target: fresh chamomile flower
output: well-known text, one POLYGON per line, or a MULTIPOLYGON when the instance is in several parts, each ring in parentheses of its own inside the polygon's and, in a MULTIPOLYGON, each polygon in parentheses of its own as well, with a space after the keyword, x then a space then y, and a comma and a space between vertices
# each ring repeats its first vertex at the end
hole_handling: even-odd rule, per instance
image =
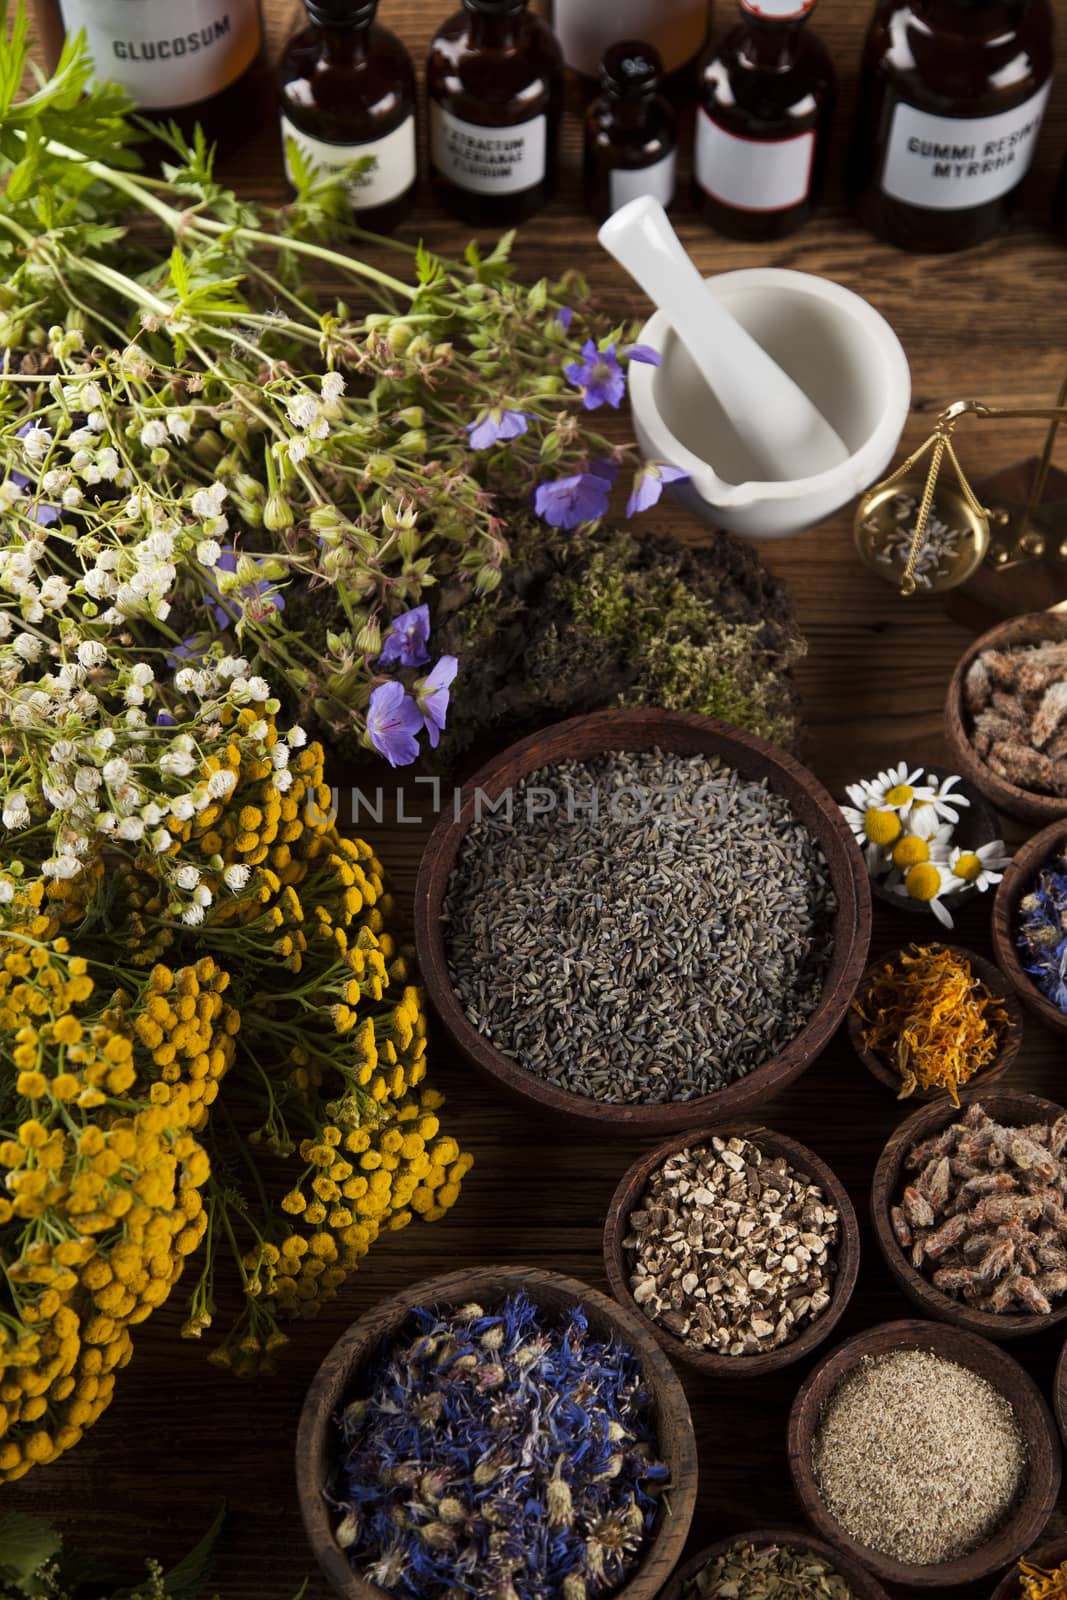
POLYGON ((952 827, 945 825, 928 836, 912 830, 910 826, 887 852, 892 865, 900 874, 905 874, 914 866, 931 861, 940 866, 947 865, 951 847, 952 827))
POLYGON ((933 802, 934 788, 928 784, 921 784, 924 773, 922 767, 909 771, 907 763, 901 763, 896 767, 879 772, 875 779, 864 781, 859 787, 866 793, 865 806, 881 809, 890 809, 898 813, 903 822, 907 820, 914 807, 933 802))
POLYGON ((1004 870, 1012 859, 1001 840, 993 840, 975 850, 955 848, 951 851, 948 861, 949 870, 958 881, 957 891, 963 888, 975 888, 981 893, 1002 880, 1004 870))
POLYGON ((943 897, 953 891, 953 876, 946 865, 931 860, 924 860, 915 863, 902 873, 896 874, 887 886, 892 893, 927 906, 941 924, 949 929, 954 926, 952 916, 943 902, 943 897))
MULTIPOLYGON (((888 868, 886 852, 900 837, 903 828, 899 816, 894 810, 870 806, 841 806, 841 811, 859 846, 863 852, 869 873, 874 876, 888 868)), ((850 793, 858 786, 852 786, 850 793)))
POLYGON ((949 775, 936 784, 931 800, 916 805, 909 819, 909 823, 913 831, 925 834, 934 832, 942 820, 952 825, 958 823, 960 810, 969 806, 971 802, 967 796, 951 792, 955 785, 962 781, 958 775, 949 775))

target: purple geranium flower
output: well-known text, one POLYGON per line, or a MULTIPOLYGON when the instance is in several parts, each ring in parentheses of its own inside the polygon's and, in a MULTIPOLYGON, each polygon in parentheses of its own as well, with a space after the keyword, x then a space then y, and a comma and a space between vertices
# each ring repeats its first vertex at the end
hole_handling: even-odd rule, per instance
POLYGON ((551 526, 566 529, 572 529, 586 522, 594 521, 606 513, 612 487, 617 470, 611 462, 594 463, 589 472, 576 474, 566 478, 538 485, 535 491, 535 511, 551 526))
POLYGON ((583 361, 570 363, 564 369, 568 381, 582 391, 582 402, 585 409, 592 410, 606 403, 617 409, 625 392, 625 375, 615 355, 615 345, 609 345, 606 350, 600 351, 592 339, 586 341, 582 349, 583 361))
POLYGON ((634 473, 633 486, 626 508, 626 517, 631 517, 654 506, 660 500, 664 485, 688 480, 691 475, 682 469, 662 463, 646 463, 634 473))
POLYGON ((431 659, 427 647, 430 633, 430 617, 428 605, 424 603, 394 618, 384 643, 378 662, 380 666, 397 663, 410 667, 423 665, 431 659))
POLYGON ((622 353, 627 360, 647 364, 658 367, 661 363, 661 354, 649 345, 637 343, 625 348, 622 353))
POLYGON ((573 320, 574 312, 570 306, 562 306, 556 314, 556 320, 562 327, 564 331, 568 331, 573 320))
MULTIPOLYGON (((209 599, 215 601, 212 610, 216 625, 221 630, 240 618, 246 602, 261 599, 260 609, 285 611, 285 598, 268 579, 259 580, 223 594, 220 588, 211 581, 210 577, 204 577, 204 587, 209 599)), ((214 569, 235 572, 238 564, 238 555, 236 549, 225 549, 221 554, 214 569)))
POLYGON ((450 697, 450 687, 458 671, 457 657, 446 655, 440 658, 428 675, 416 685, 416 696, 431 748, 437 749, 441 730, 445 729, 446 718, 450 697))
POLYGON ((488 449, 498 443, 516 438, 527 432, 528 422, 527 414, 517 410, 500 407, 493 407, 481 412, 475 422, 467 426, 471 447, 477 451, 488 449))
POLYGON ((423 714, 398 680, 390 680, 376 687, 370 695, 367 719, 367 729, 371 744, 394 768, 408 765, 417 758, 419 751, 417 736, 423 726, 423 714))

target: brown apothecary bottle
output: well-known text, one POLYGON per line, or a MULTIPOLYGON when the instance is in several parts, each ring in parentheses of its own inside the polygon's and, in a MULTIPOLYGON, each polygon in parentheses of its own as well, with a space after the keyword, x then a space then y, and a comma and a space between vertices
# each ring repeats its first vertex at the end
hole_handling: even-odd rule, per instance
POLYGON ((601 94, 589 106, 584 124, 583 187, 586 208, 600 222, 629 201, 641 195, 653 195, 667 208, 674 198, 677 136, 676 116, 670 102, 658 92, 664 70, 657 50, 643 42, 631 40, 615 44, 605 53, 600 71, 601 94))
POLYGON ((155 121, 175 121, 187 135, 199 123, 210 142, 217 143, 222 154, 244 142, 263 124, 272 104, 270 73, 266 59, 260 0, 141 0, 131 5, 129 0, 34 0, 46 60, 52 68, 58 60, 65 35, 83 30, 98 74, 123 86, 139 109, 155 121))
POLYGON ((309 24, 290 39, 279 60, 278 73, 282 133, 289 171, 288 143, 292 140, 306 159, 326 171, 367 156, 374 162, 352 185, 350 193, 354 215, 362 227, 382 233, 390 232, 410 213, 417 180, 416 79, 410 56, 398 37, 375 21, 379 0, 304 0, 309 24))
POLYGON ((718 43, 712 43, 702 60, 693 163, 693 202, 706 222, 721 233, 748 241, 774 240, 793 232, 808 220, 821 193, 837 86, 833 65, 823 41, 806 25, 817 0, 740 0, 741 21, 718 43))
POLYGON ((1001 231, 1035 150, 1052 76, 1054 23, 1050 0, 882 0, 871 23, 864 50, 859 109, 848 172, 848 188, 861 218, 880 239, 913 252, 948 252, 975 246, 1001 231))
POLYGON ((527 12, 527 0, 463 0, 463 8, 442 25, 430 46, 426 76, 431 164, 438 194, 448 209, 467 221, 495 227, 519 222, 537 212, 552 195, 556 178, 559 126, 563 100, 563 72, 560 48, 547 24, 527 12))

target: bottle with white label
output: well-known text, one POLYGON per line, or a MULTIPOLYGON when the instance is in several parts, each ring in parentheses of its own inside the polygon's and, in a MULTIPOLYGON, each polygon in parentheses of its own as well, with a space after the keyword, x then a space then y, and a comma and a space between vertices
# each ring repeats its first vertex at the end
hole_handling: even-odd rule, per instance
POLYGON ((225 154, 256 131, 269 111, 272 99, 259 0, 36 0, 37 18, 46 59, 54 68, 65 37, 83 31, 98 76, 120 84, 140 109, 157 122, 174 120, 188 134, 197 123, 225 154))
POLYGON ((849 188, 862 220, 885 241, 915 252, 948 252, 977 245, 1000 231, 1033 157, 1048 97, 1053 67, 1053 15, 1050 0, 882 0, 870 27, 865 48, 858 114, 849 169, 849 188))
POLYGON ((431 44, 427 65, 427 93, 432 171, 442 203, 464 220, 492 227, 519 222, 538 211, 551 195, 556 179, 558 137, 563 98, 563 69, 560 49, 549 26, 527 11, 527 0, 463 0, 463 8, 442 25, 431 44))
POLYGON ((408 215, 413 202, 417 176, 416 79, 410 56, 398 37, 375 21, 379 0, 304 0, 309 25, 289 40, 278 66, 282 134, 288 175, 292 178, 292 144, 306 161, 328 172, 369 157, 369 164, 350 184, 349 192, 354 214, 362 227, 381 233, 389 232, 408 215))
POLYGON ((694 202, 706 221, 721 233, 747 240, 772 240, 792 232, 808 220, 818 199, 824 173, 836 88, 834 68, 824 43, 806 24, 817 0, 740 0, 741 21, 703 58, 693 158, 694 202))
POLYGON ((667 208, 674 198, 677 133, 676 117, 670 102, 658 92, 663 70, 658 51, 643 42, 630 40, 613 45, 605 54, 601 67, 601 95, 591 104, 586 114, 584 136, 583 184, 586 207, 601 222, 627 202, 641 195, 653 195, 667 208))

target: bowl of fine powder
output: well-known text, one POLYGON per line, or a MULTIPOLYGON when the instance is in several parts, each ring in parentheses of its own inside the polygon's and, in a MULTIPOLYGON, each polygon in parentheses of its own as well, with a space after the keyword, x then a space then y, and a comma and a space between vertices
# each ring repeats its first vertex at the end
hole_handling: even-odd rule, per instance
POLYGON ((858 1559, 887 1584, 944 1590, 981 1579, 1013 1562, 1039 1539, 1055 1504, 1061 1480, 1060 1444, 1052 1416, 1033 1380, 1011 1357, 981 1337, 942 1325, 914 1320, 878 1325, 841 1345, 815 1369, 798 1391, 789 1419, 788 1442, 791 1473, 806 1514, 822 1538, 858 1559))
POLYGON ((798 1077, 825 1047, 847 1011, 863 970, 871 923, 870 889, 863 861, 836 804, 808 770, 768 742, 699 715, 642 709, 600 712, 566 721, 517 743, 471 778, 439 821, 425 849, 416 891, 415 930, 421 978, 446 1031, 469 1061, 512 1094, 551 1113, 613 1129, 664 1134, 755 1109, 798 1077))

